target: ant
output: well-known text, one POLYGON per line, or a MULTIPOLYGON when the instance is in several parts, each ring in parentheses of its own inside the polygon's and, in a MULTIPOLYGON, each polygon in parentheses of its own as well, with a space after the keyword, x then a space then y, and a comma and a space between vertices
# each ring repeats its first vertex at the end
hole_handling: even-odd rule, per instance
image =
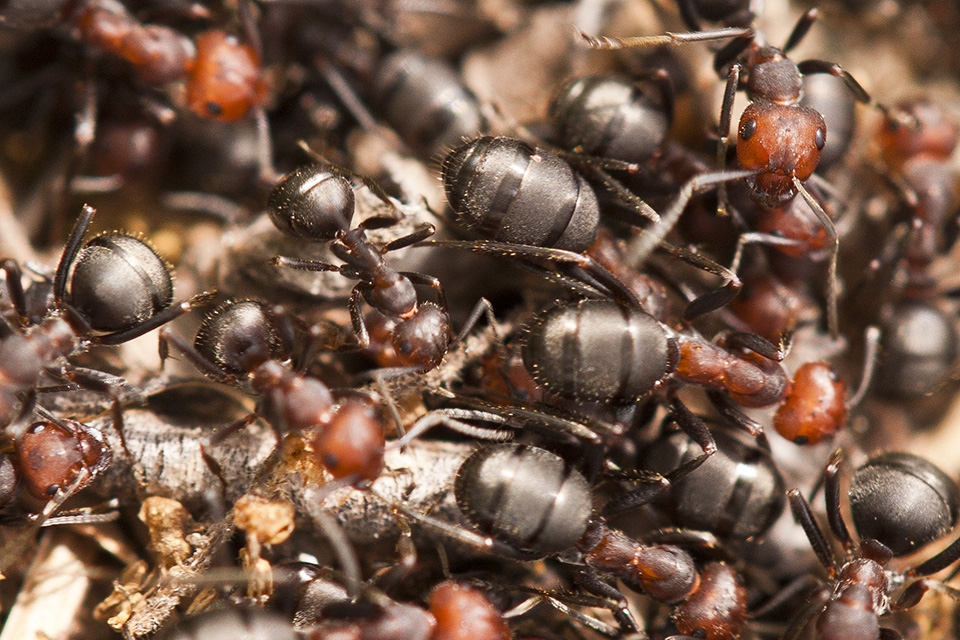
POLYGON ((267 92, 260 61, 259 44, 243 44, 223 30, 208 30, 192 39, 173 29, 160 25, 142 25, 121 3, 110 0, 87 0, 74 4, 70 3, 65 12, 66 20, 76 29, 80 40, 130 63, 141 80, 150 85, 162 85, 182 81, 186 84, 186 103, 189 109, 201 117, 228 122, 243 119, 252 110, 263 104, 267 92))
MULTIPOLYGON (((486 300, 481 299, 471 313, 459 337, 453 337, 444 293, 439 279, 425 274, 395 271, 383 258, 386 253, 418 243, 434 234, 434 227, 428 224, 379 248, 366 237, 367 230, 390 227, 399 221, 392 217, 372 217, 351 228, 354 205, 353 187, 343 172, 334 167, 312 164, 297 169, 279 181, 268 199, 269 214, 276 227, 289 235, 316 242, 332 240, 330 248, 334 255, 347 264, 341 265, 281 256, 274 259, 275 265, 310 271, 335 271, 359 281, 352 291, 348 305, 354 330, 361 348, 370 347, 370 335, 360 309, 361 296, 386 320, 381 323, 380 332, 388 334, 398 363, 401 367, 422 371, 438 367, 451 344, 462 339, 485 311, 492 325, 492 310, 486 300), (436 292, 437 302, 419 302, 415 285, 426 285, 436 292)), ((393 206, 373 182, 360 177, 384 201, 393 206)))
MULTIPOLYGON (((203 294, 173 306, 173 285, 170 266, 142 239, 119 232, 103 233, 83 244, 83 239, 95 215, 95 209, 85 205, 65 245, 53 280, 33 287, 50 287, 50 302, 43 305, 42 315, 38 317, 28 305, 28 294, 37 295, 35 291, 24 292, 20 266, 13 260, 4 260, 0 266, 6 273, 6 287, 16 315, 17 328, 4 321, 0 326, 4 334, 0 340, 0 372, 4 377, 0 389, 0 427, 10 427, 32 411, 36 393, 45 389, 37 386, 45 373, 112 395, 111 387, 118 384, 113 377, 98 371, 77 367, 68 363, 57 365, 63 358, 85 351, 92 345, 115 345, 137 338, 187 312, 208 296, 203 294)), ((117 419, 120 408, 114 402, 117 419)))
MULTIPOLYGON (((847 400, 846 387, 824 363, 808 363, 799 368, 791 382, 779 363, 785 353, 756 334, 733 333, 723 336, 719 343, 710 343, 694 332, 676 331, 639 308, 612 299, 583 301, 555 306, 536 315, 527 327, 522 353, 524 365, 532 377, 549 392, 576 401, 630 403, 674 380, 706 386, 712 401, 752 436, 762 437, 762 427, 727 404, 726 398, 714 392, 723 391, 736 404, 743 407, 779 406, 774 424, 780 434, 798 444, 813 444, 844 426, 848 409, 860 401, 869 385, 879 334, 875 328, 868 329, 864 372, 858 392, 847 400)), ((709 456, 717 449, 707 428, 675 398, 670 402, 677 412, 678 422, 709 456)))
MULTIPOLYGON (((828 246, 830 250, 827 322, 831 334, 835 339, 839 334, 837 304, 837 260, 839 240, 833 221, 803 183, 813 175, 825 145, 827 131, 823 116, 815 110, 801 105, 803 76, 809 74, 829 74, 841 78, 858 102, 871 103, 870 97, 854 78, 837 64, 816 60, 795 63, 786 56, 804 37, 818 17, 817 9, 809 9, 797 22, 782 49, 766 44, 761 34, 752 27, 734 28, 650 37, 624 38, 595 37, 581 32, 581 37, 591 48, 609 49, 721 39, 733 36, 733 40, 717 53, 714 66, 719 71, 725 68, 727 81, 719 127, 718 160, 725 165, 728 133, 731 125, 734 94, 743 86, 752 100, 742 114, 738 127, 736 151, 741 168, 755 172, 746 179, 753 198, 763 210, 785 217, 778 225, 815 216, 827 237, 825 242, 816 236, 784 239, 772 234, 746 234, 740 238, 738 254, 743 244, 756 242, 798 248, 808 253, 828 246), (806 207, 792 203, 799 192, 806 207)), ((721 192, 720 211, 725 211, 726 194, 721 192)))
MULTIPOLYGON (((717 446, 716 453, 685 477, 672 480, 664 495, 654 500, 654 505, 666 512, 672 523, 684 529, 709 532, 721 539, 739 541, 757 538, 763 535, 782 514, 785 503, 785 482, 769 451, 749 445, 718 425, 711 424, 710 428, 717 446)), ((646 447, 640 458, 638 468, 662 474, 682 467, 699 456, 691 437, 675 429, 661 429, 660 435, 646 447)), ((617 502, 612 502, 608 507, 617 510, 617 502)))
POLYGON ((381 60, 372 84, 372 101, 388 123, 414 151, 424 157, 434 157, 460 144, 463 139, 470 139, 487 128, 478 100, 463 84, 454 69, 444 60, 428 56, 413 49, 400 49, 381 60))
POLYGON ((638 629, 623 595, 603 579, 604 575, 620 579, 631 588, 658 601, 674 605, 674 620, 683 634, 706 633, 711 640, 737 637, 745 620, 746 595, 739 578, 726 564, 711 565, 708 574, 698 572, 690 555, 675 545, 645 545, 606 525, 603 519, 593 516, 593 499, 588 480, 555 454, 534 446, 506 443, 479 448, 460 465, 454 484, 454 494, 461 513, 479 534, 396 505, 402 514, 466 544, 524 561, 558 554, 579 566, 579 581, 586 590, 614 601, 613 612, 623 629, 638 629), (720 599, 725 607, 711 606, 720 599))
POLYGON ((955 541, 932 557, 905 572, 891 574, 884 568, 891 559, 901 557, 944 537, 954 526, 960 513, 960 492, 952 479, 929 461, 909 453, 889 452, 873 457, 855 471, 849 491, 851 512, 859 539, 858 545, 853 541, 843 517, 841 506, 840 466, 843 459, 842 450, 832 456, 822 474, 830 532, 844 547, 845 555, 842 565, 833 557, 830 546, 807 501, 796 488, 787 493, 794 517, 802 527, 819 561, 828 571, 831 583, 799 615, 787 637, 795 638, 815 615, 816 639, 860 637, 899 638, 899 632, 879 626, 879 617, 893 610, 908 608, 917 604, 925 592, 932 589, 960 599, 960 593, 944 584, 925 578, 944 569, 960 557, 960 541, 955 541), (891 603, 893 592, 906 584, 896 601, 891 603))
MULTIPOLYGON (((318 461, 334 478, 362 482, 377 478, 383 468, 384 436, 379 415, 367 401, 351 400, 338 404, 333 393, 321 380, 300 374, 283 354, 289 351, 292 330, 279 312, 271 311, 259 302, 245 300, 226 302, 205 318, 192 345, 170 329, 161 330, 161 358, 167 358, 170 343, 180 352, 205 376, 218 382, 247 388, 260 397, 256 414, 263 415, 273 427, 280 440, 285 433, 299 432, 308 436, 318 461)), ((214 441, 218 442, 252 421, 253 415, 233 423, 217 433, 214 441)))
MULTIPOLYGON (((444 160, 442 174, 447 198, 459 221, 490 239, 473 242, 444 241, 436 245, 469 248, 480 252, 519 258, 525 263, 542 260, 568 265, 602 281, 602 286, 615 289, 628 300, 633 297, 620 282, 589 256, 582 255, 595 241, 599 227, 599 205, 590 184, 563 158, 548 150, 532 147, 521 140, 505 137, 482 137, 468 142, 451 152, 444 160)), ((669 245, 665 240, 695 192, 706 187, 752 175, 748 170, 696 174, 681 187, 675 199, 661 215, 644 204, 656 224, 638 236, 638 241, 631 251, 631 261, 639 266, 660 246, 697 267, 724 278, 725 284, 717 290, 706 293, 690 303, 684 313, 685 318, 692 319, 720 307, 732 298, 742 285, 735 273, 697 253, 669 245)), ((618 160, 586 156, 583 162, 604 161, 623 163, 618 160)))
MULTIPOLYGON (((0 571, 6 572, 31 542, 38 528, 60 524, 89 524, 114 520, 119 514, 115 511, 99 513, 85 509, 69 512, 59 512, 66 501, 88 486, 109 467, 113 459, 113 453, 100 430, 74 420, 58 418, 40 406, 36 410, 42 419, 32 423, 13 439, 12 451, 3 455, 0 465, 0 506, 6 506, 19 495, 29 526, 0 550, 0 571)), ((23 515, 5 514, 5 518, 19 521, 23 515)))
POLYGON ((910 397, 928 394, 943 384, 954 371, 960 340, 952 315, 936 304, 937 283, 930 271, 934 261, 949 252, 954 233, 951 227, 958 199, 954 173, 948 162, 960 137, 956 125, 948 119, 942 108, 926 100, 916 99, 899 103, 896 108, 902 116, 885 118, 875 136, 881 159, 886 170, 901 192, 910 220, 910 229, 894 242, 891 264, 884 265, 884 258, 874 262, 874 271, 885 265, 898 271, 895 289, 899 294, 883 313, 881 324, 884 329, 884 361, 880 364, 879 385, 883 391, 910 397), (915 124, 911 126, 903 123, 902 119, 912 119, 915 124))
MULTIPOLYGON (((351 603, 347 598, 332 602, 322 608, 322 619, 319 624, 307 630, 304 637, 310 640, 321 640, 342 634, 357 633, 357 637, 375 637, 384 640, 457 640, 471 638, 479 640, 510 640, 512 634, 503 616, 480 590, 466 584, 447 579, 435 586, 427 597, 428 611, 412 604, 395 601, 371 589, 363 599, 351 603)), ((326 599, 331 595, 324 593, 326 599)))

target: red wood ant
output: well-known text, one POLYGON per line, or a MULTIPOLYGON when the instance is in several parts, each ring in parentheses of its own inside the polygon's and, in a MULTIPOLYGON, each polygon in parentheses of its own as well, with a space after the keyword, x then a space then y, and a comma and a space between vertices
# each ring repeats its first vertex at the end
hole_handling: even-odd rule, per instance
MULTIPOLYGON (((307 165, 285 176, 272 191, 268 203, 271 218, 277 228, 291 235, 313 241, 330 241, 331 252, 347 264, 340 265, 280 256, 274 260, 276 265, 311 271, 337 271, 345 276, 359 280, 351 294, 349 305, 352 323, 361 348, 370 347, 370 336, 360 308, 361 297, 385 318, 379 328, 381 333, 389 335, 397 361, 402 367, 425 371, 439 365, 454 339, 442 287, 437 278, 420 273, 395 271, 384 259, 384 254, 419 242, 433 235, 436 229, 430 224, 378 248, 367 237, 365 231, 395 225, 398 219, 390 217, 371 217, 351 229, 350 223, 354 210, 353 188, 343 172, 319 165, 307 165), (420 302, 414 285, 427 285, 436 292, 437 302, 420 302)), ((492 312, 486 299, 476 305, 460 335, 465 335, 484 311, 492 318, 492 312)), ((379 195, 383 195, 376 186, 361 177, 379 195)), ((384 194, 381 199, 390 203, 384 194)))
POLYGON ((638 628, 622 594, 601 576, 613 576, 625 582, 629 587, 660 602, 676 605, 674 619, 683 633, 702 633, 712 640, 737 638, 745 620, 746 592, 732 568, 719 564, 707 566, 705 573, 698 572, 690 555, 675 545, 639 543, 592 515, 592 497, 588 481, 559 457, 540 448, 510 443, 489 446, 477 450, 461 464, 454 486, 457 503, 464 518, 481 533, 454 526, 397 505, 402 514, 453 539, 512 558, 527 560, 561 553, 579 567, 579 583, 590 592, 612 600, 614 614, 624 629, 638 628))
MULTIPOLYGON (((336 478, 360 482, 376 479, 383 468, 384 434, 379 416, 366 401, 354 400, 338 403, 330 389, 319 379, 302 375, 282 355, 289 347, 280 336, 293 333, 277 326, 280 316, 254 300, 227 302, 205 318, 192 345, 168 328, 161 331, 161 356, 166 358, 170 343, 205 375, 218 382, 247 387, 261 398, 257 411, 267 419, 280 437, 289 432, 300 432, 310 439, 319 463, 336 478)), ((250 422, 252 415, 227 427, 214 436, 218 442, 250 422)))
POLYGON ((833 556, 830 546, 807 501, 796 488, 787 493, 795 519, 800 523, 817 557, 829 573, 830 583, 797 617, 793 628, 786 637, 795 639, 814 616, 817 640, 832 640, 836 638, 900 638, 900 633, 879 626, 879 617, 893 610, 908 608, 917 604, 926 591, 933 589, 960 599, 957 590, 925 577, 945 569, 960 557, 960 542, 956 541, 929 559, 901 574, 890 574, 884 569, 891 559, 901 557, 944 537, 955 524, 960 512, 960 493, 952 479, 930 462, 913 454, 890 452, 873 457, 855 472, 850 489, 850 508, 860 540, 857 545, 848 531, 841 508, 840 467, 843 457, 840 450, 831 457, 824 471, 824 488, 830 532, 843 546, 846 557, 841 565, 833 556), (892 603, 892 591, 905 582, 909 583, 892 603))
POLYGON ((112 0, 89 0, 67 8, 67 20, 77 29, 80 39, 99 49, 129 62, 143 81, 154 86, 180 81, 186 82, 186 105, 195 113, 206 118, 230 122, 240 120, 264 102, 266 95, 258 47, 243 43, 220 29, 200 33, 194 40, 167 26, 142 24, 121 4, 112 0))
POLYGON ((85 205, 64 248, 52 283, 39 283, 37 287, 50 286, 51 306, 42 308, 40 318, 28 306, 28 297, 22 286, 20 266, 14 261, 5 259, 0 266, 6 273, 6 286, 17 317, 17 329, 3 323, 6 334, 0 340, 0 426, 8 427, 30 413, 38 386, 45 373, 112 395, 111 388, 119 383, 115 377, 96 371, 59 363, 63 358, 84 351, 92 345, 114 345, 134 339, 191 310, 206 294, 172 306, 173 286, 170 268, 151 247, 139 238, 117 232, 102 234, 81 244, 96 211, 85 205))
MULTIPOLYGON (((817 199, 804 187, 803 182, 812 176, 826 142, 826 125, 821 113, 800 105, 803 74, 827 73, 841 78, 859 102, 869 103, 870 97, 854 78, 837 64, 816 60, 795 63, 785 55, 802 40, 818 16, 817 9, 809 9, 798 21, 782 49, 768 45, 754 28, 728 28, 652 37, 620 38, 596 37, 581 33, 582 38, 592 48, 609 49, 721 39, 732 36, 736 38, 716 54, 715 67, 718 71, 730 65, 719 126, 720 138, 718 157, 723 165, 726 160, 727 134, 731 124, 734 94, 743 85, 752 100, 740 117, 736 150, 741 167, 756 173, 746 179, 754 198, 764 209, 791 221, 815 216, 828 238, 820 238, 817 234, 785 240, 771 234, 752 234, 741 237, 740 243, 761 242, 782 246, 800 247, 806 254, 826 246, 830 249, 827 322, 832 336, 839 336, 837 305, 837 258, 839 242, 834 224, 817 199), (799 192, 806 207, 794 202, 799 192)), ((721 212, 725 207, 725 194, 721 192, 721 212)), ((783 222, 774 225, 779 229, 783 222)))

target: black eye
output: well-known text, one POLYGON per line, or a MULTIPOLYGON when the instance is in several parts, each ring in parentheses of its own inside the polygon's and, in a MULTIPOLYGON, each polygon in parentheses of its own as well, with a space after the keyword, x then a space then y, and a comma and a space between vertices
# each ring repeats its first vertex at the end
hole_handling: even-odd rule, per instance
POLYGON ((826 133, 825 129, 819 127, 816 132, 815 141, 816 148, 819 150, 823 149, 825 145, 826 133))
POLYGON ((757 123, 756 119, 749 119, 741 126, 740 133, 740 137, 744 140, 749 140, 753 136, 756 131, 757 127, 757 123))

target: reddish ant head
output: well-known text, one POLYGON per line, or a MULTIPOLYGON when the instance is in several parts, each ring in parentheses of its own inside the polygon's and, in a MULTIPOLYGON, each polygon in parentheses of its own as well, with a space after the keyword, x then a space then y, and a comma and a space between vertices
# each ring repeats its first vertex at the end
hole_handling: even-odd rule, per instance
POLYGON ((774 426, 779 434, 797 444, 815 444, 834 433, 845 425, 848 413, 846 385, 825 362, 804 363, 797 371, 791 387, 774 418, 774 426))
POLYGON ((700 586, 690 597, 676 606, 673 613, 673 621, 682 635, 694 637, 701 637, 707 640, 732 640, 740 637, 744 629, 747 615, 747 593, 739 574, 729 566, 721 563, 710 563, 700 573, 700 586))
POLYGON ((80 473, 86 472, 88 478, 76 488, 82 489, 98 474, 108 466, 112 459, 111 451, 99 432, 75 421, 64 420, 63 426, 47 421, 33 423, 16 443, 16 453, 21 479, 28 493, 39 500, 50 500, 61 490, 65 490, 76 482, 80 473))
POLYGON ((396 325, 393 335, 393 346, 398 359, 403 366, 415 367, 425 370, 438 366, 442 360, 452 339, 449 316, 442 308, 431 302, 418 305, 416 314, 408 319, 396 325))
POLYGON ((920 155, 930 156, 933 160, 944 161, 952 154, 958 142, 959 133, 956 124, 947 119, 946 115, 938 105, 922 100, 916 100, 899 104, 890 117, 887 117, 877 135, 877 139, 884 162, 893 170, 899 170, 904 163, 911 158, 920 155))
POLYGON ((763 100, 752 102, 744 111, 739 124, 737 150, 738 160, 744 169, 759 171, 758 175, 751 179, 751 185, 761 204, 771 208, 783 203, 796 195, 792 179, 806 180, 815 170, 826 141, 826 126, 821 114, 811 108, 796 106, 784 106, 763 100))
POLYGON ((363 402, 348 402, 341 406, 330 419, 328 423, 317 429, 310 442, 321 464, 336 479, 356 476, 359 481, 367 480, 372 481, 379 477, 384 465, 385 439, 379 417, 373 407, 363 402))
POLYGON ((513 636, 502 616, 482 592, 470 587, 450 581, 446 581, 437 586, 429 596, 429 609, 438 623, 431 638, 433 640, 509 640, 513 636))
POLYGON ((190 109, 202 117, 227 122, 243 119, 253 108, 262 104, 266 96, 266 86, 263 80, 259 57, 252 47, 241 43, 233 36, 221 31, 207 31, 196 38, 197 54, 196 63, 187 81, 187 102, 190 109))

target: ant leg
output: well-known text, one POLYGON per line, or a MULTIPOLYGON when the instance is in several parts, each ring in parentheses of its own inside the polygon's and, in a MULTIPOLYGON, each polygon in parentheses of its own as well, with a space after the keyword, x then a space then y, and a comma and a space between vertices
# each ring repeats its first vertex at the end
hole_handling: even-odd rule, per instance
POLYGON ((742 282, 735 272, 724 267, 708 257, 691 250, 664 241, 660 244, 669 254, 705 271, 723 278, 726 282, 719 288, 699 296, 689 302, 682 315, 684 320, 691 321, 724 306, 734 298, 742 288, 742 282))
POLYGON ((439 279, 433 276, 417 272, 397 272, 402 276, 408 279, 413 284, 427 286, 436 292, 438 304, 444 311, 448 308, 445 294, 439 279))
POLYGON ((350 297, 348 301, 348 308, 350 315, 353 328, 358 341, 358 346, 362 349, 367 349, 370 345, 370 340, 368 331, 360 309, 360 300, 364 283, 360 281, 351 291, 350 297))
POLYGON ((94 208, 88 205, 84 205, 64 247, 56 272, 54 280, 54 298, 56 305, 60 306, 64 299, 69 271, 81 248, 83 239, 91 223, 96 212, 94 208))
MULTIPOLYGON (((559 598, 546 591, 533 588, 524 588, 523 591, 531 591, 533 595, 502 614, 503 618, 508 620, 526 614, 540 604, 544 602, 563 614, 568 616, 594 632, 609 638, 622 638, 625 629, 614 627, 598 619, 581 612, 568 605, 559 598)), ((572 597, 568 594, 564 594, 560 597, 568 599, 581 606, 594 606, 609 609, 613 614, 613 607, 618 602, 611 602, 603 598, 598 598, 594 601, 589 601, 583 596, 572 597)))
POLYGON ((824 494, 828 524, 834 536, 843 546, 848 552, 852 546, 853 542, 843 517, 841 507, 840 466, 843 460, 843 450, 837 450, 831 456, 823 472, 824 494))
POLYGON ((802 41, 818 18, 820 13, 817 8, 813 7, 804 13, 798 20, 781 50, 785 53, 787 53, 796 47, 802 41))
POLYGON ((905 575, 909 577, 921 577, 931 575, 939 572, 949 566, 960 558, 960 539, 957 539, 946 548, 931 558, 922 563, 918 566, 906 571, 905 575))
MULTIPOLYGON (((229 437, 251 424, 258 417, 257 413, 251 413, 235 421, 218 430, 209 438, 204 446, 209 447, 216 446, 220 444, 229 437)), ((206 451, 203 457, 207 457, 206 451)))
POLYGON ((627 223, 638 227, 640 223, 647 222, 660 223, 660 215, 649 205, 603 169, 592 162, 583 162, 583 169, 602 182, 605 187, 625 204, 629 206, 640 217, 634 218, 627 216, 617 216, 627 218, 627 223))
POLYGON ((26 297, 22 283, 22 271, 19 264, 15 261, 11 259, 5 259, 0 264, 0 268, 6 273, 6 287, 11 302, 17 314, 20 327, 24 327, 29 326, 29 319, 27 313, 26 297))
POLYGON ((625 596, 615 587, 606 582, 591 569, 587 568, 577 573, 576 583, 590 593, 612 601, 614 606, 611 611, 620 626, 625 628, 630 632, 634 632, 638 629, 637 622, 629 609, 625 596))
POLYGON ((608 270, 590 256, 562 249, 505 243, 489 240, 478 240, 474 241, 432 241, 423 243, 419 246, 430 246, 464 248, 483 253, 522 260, 533 259, 541 259, 571 265, 582 270, 594 279, 597 283, 606 288, 610 295, 628 304, 639 307, 639 304, 634 295, 625 285, 608 270))
POLYGON ((950 586, 939 580, 923 579, 915 581, 906 587, 896 602, 892 606, 893 610, 907 609, 917 605, 925 594, 929 591, 933 591, 947 595, 956 601, 960 601, 960 590, 950 586))
POLYGON ((799 247, 803 246, 803 242, 799 240, 786 238, 770 234, 759 232, 743 232, 739 236, 734 256, 730 268, 731 272, 738 273, 739 269, 746 246, 753 244, 760 244, 768 246, 776 246, 799 247))
MULTIPOLYGON (((845 84, 855 99, 862 104, 872 104, 872 98, 853 76, 846 71, 838 64, 821 60, 807 60, 801 62, 797 65, 802 75, 819 74, 828 74, 840 78, 845 84)), ((882 113, 886 116, 890 115, 888 108, 882 105, 874 103, 873 105, 880 109, 882 113)))
POLYGON ((821 564, 833 575, 837 571, 836 563, 826 538, 820 526, 817 522, 806 499, 798 489, 792 489, 786 492, 794 518, 802 527, 812 548, 821 564))
POLYGON ((665 212, 661 216, 660 224, 634 237, 628 244, 626 252, 629 262, 635 267, 641 267, 674 227, 689 201, 697 191, 716 184, 740 179, 755 175, 757 171, 747 171, 742 170, 705 173, 695 176, 687 181, 680 189, 677 196, 665 212))
POLYGON ((492 332, 498 354, 504 360, 506 360, 506 347, 500 334, 498 328, 499 324, 495 317, 492 304, 485 298, 481 297, 477 302, 472 309, 460 331, 455 338, 452 344, 458 344, 464 341, 469 334, 475 327, 481 316, 484 315, 492 332))
POLYGON ((518 403, 513 399, 504 398, 495 394, 488 394, 493 400, 488 401, 468 396, 456 396, 453 400, 462 408, 474 409, 499 415, 511 420, 523 423, 532 428, 538 429, 546 433, 559 432, 593 444, 600 444, 603 440, 599 434, 622 435, 622 431, 619 427, 597 420, 592 420, 584 416, 571 416, 559 413, 554 408, 549 413, 543 408, 518 403))
POLYGON ((273 266, 280 267, 284 267, 306 271, 322 272, 335 271, 339 272, 342 271, 342 266, 320 261, 302 259, 284 256, 276 256, 269 261, 273 266))
MULTIPOLYGON (((718 171, 726 170, 729 145, 729 139, 733 108, 742 68, 741 64, 733 64, 728 73, 721 109, 720 119, 718 125, 718 141, 716 165, 718 171)), ((729 200, 725 183, 718 186, 718 195, 717 214, 721 216, 729 216, 728 205, 729 200)))
POLYGON ((839 238, 833 222, 822 207, 804 186, 795 175, 792 180, 795 187, 815 214, 829 236, 832 244, 828 275, 828 289, 827 316, 828 328, 831 336, 835 341, 839 337, 838 314, 838 303, 839 291, 837 271, 837 266, 839 250, 839 238))
POLYGON ((216 293, 211 291, 198 294, 188 300, 177 305, 166 308, 143 322, 128 329, 89 338, 91 343, 102 345, 115 345, 135 339, 191 311, 195 307, 205 305, 215 297, 216 293))
POLYGON ((407 247, 427 239, 435 234, 436 230, 434 225, 428 223, 407 235, 392 241, 383 247, 380 253, 386 253, 407 247))
POLYGON ((202 374, 218 382, 229 384, 235 384, 239 382, 236 377, 225 373, 213 362, 201 353, 191 344, 170 328, 164 327, 159 333, 159 354, 162 362, 169 358, 169 348, 171 344, 202 374))
POLYGON ((511 429, 494 429, 478 427, 464 422, 462 420, 482 420, 499 424, 506 424, 510 419, 497 414, 476 410, 450 408, 446 409, 435 409, 418 419, 407 433, 397 440, 388 445, 387 449, 403 448, 435 426, 444 426, 465 436, 489 441, 500 442, 512 440, 516 436, 516 432, 511 429))
POLYGON ((725 332, 718 337, 717 343, 728 349, 744 349, 756 353, 769 360, 780 362, 787 356, 787 347, 783 345, 775 345, 761 336, 754 333, 746 332, 725 332))
POLYGON ((723 392, 713 389, 707 389, 708 398, 717 411, 733 425, 754 438, 763 449, 770 451, 770 447, 763 425, 748 416, 723 392))
POLYGON ((855 393, 849 398, 845 404, 848 409, 855 407, 859 404, 868 392, 877 363, 877 356, 879 351, 880 329, 875 326, 869 326, 865 331, 864 339, 865 343, 864 359, 862 373, 860 383, 855 393))
POLYGON ((669 402, 673 412, 674 421, 702 450, 702 454, 684 464, 680 468, 691 467, 684 474, 688 473, 697 467, 717 451, 717 445, 712 435, 700 417, 690 411, 679 398, 674 398, 669 402))
POLYGON ((620 37, 593 36, 578 30, 579 36, 588 48, 601 50, 616 50, 629 48, 685 44, 683 43, 710 41, 728 38, 753 37, 755 30, 751 27, 728 27, 716 29, 683 33, 667 32, 661 35, 655 36, 620 37))

